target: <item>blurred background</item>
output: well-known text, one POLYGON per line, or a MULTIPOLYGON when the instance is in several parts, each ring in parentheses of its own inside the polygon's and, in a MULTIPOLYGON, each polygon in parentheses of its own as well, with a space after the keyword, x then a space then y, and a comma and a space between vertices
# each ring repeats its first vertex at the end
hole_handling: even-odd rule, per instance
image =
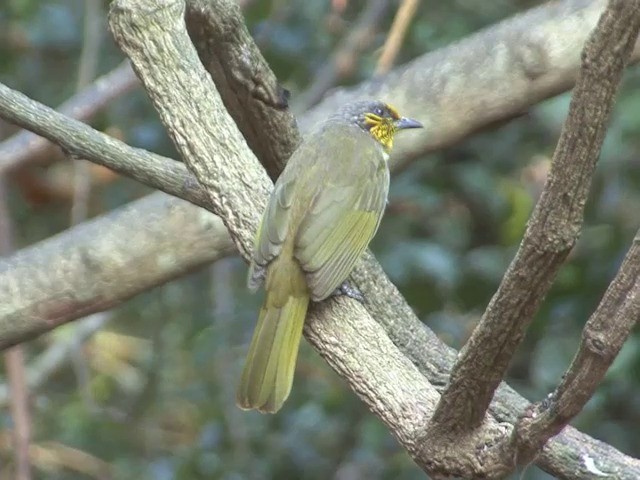
MULTIPOLYGON (((293 393, 279 415, 267 416, 239 411, 234 404, 235 387, 261 299, 245 289, 246 266, 237 258, 226 258, 205 269, 145 293, 108 312, 63 327, 24 346, 28 371, 39 378, 30 394, 34 441, 30 453, 35 478, 62 479, 110 478, 163 479, 410 479, 425 477, 386 430, 305 341, 302 346, 293 393)), ((537 106, 520 117, 414 162, 393 178, 389 206, 372 249, 421 319, 449 345, 460 349, 478 320, 515 251, 545 177, 569 102, 567 93, 537 106)), ((508 382, 527 398, 537 401, 552 390, 572 358, 584 325, 616 271, 640 223, 640 87, 640 69, 629 68, 604 148, 588 206, 584 231, 513 362, 508 382)), ((240 2, 252 34, 283 85, 291 91, 293 107, 298 113, 313 105, 332 87, 362 82, 381 71, 380 52, 400 2, 341 0, 245 0, 240 2), (343 56, 346 39, 356 27, 367 31, 352 54, 343 56), (326 76, 333 58, 340 58, 335 75, 326 76), (386 14, 375 13, 382 3, 386 14)), ((105 27, 109 1, 55 0, 0 0, 0 81, 47 105, 57 106, 89 82, 117 67, 124 60, 105 27)), ((7 188, 16 249, 25 247, 149 193, 150 189, 94 165, 76 166, 59 151, 13 171, 7 188), (73 200, 75 188, 84 192, 73 200)), ((640 456, 640 336, 636 332, 625 346, 600 388, 573 425, 631 455, 640 456)), ((458 0, 447 2, 419 2, 395 62, 396 66, 541 2, 458 0)), ((178 158, 143 90, 135 87, 92 117, 89 124, 134 146, 178 158)), ((13 467, 6 376, 0 377, 0 478, 11 478, 13 467)), ((519 479, 551 478, 532 466, 519 479)), ((0 140, 17 131, 0 121, 0 140)))

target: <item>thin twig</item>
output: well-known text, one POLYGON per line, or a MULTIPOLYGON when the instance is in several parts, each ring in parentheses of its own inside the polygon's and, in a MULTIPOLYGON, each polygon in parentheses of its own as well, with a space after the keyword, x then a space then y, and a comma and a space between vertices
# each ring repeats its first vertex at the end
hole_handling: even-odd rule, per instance
POLYGON ((76 86, 76 92, 81 91, 95 78, 99 62, 99 57, 103 36, 102 13, 101 4, 103 3, 98 0, 85 0, 84 22, 83 29, 83 43, 79 62, 76 86))
MULTIPOLYGON (((213 302, 212 323, 218 325, 216 332, 217 341, 219 345, 231 345, 235 342, 234 334, 237 330, 237 323, 218 320, 232 317, 237 310, 236 299, 231 287, 234 264, 233 259, 223 259, 212 265, 210 270, 211 280, 211 297, 213 302)), ((246 455, 250 455, 250 445, 246 419, 238 408, 231 402, 223 401, 224 415, 234 457, 238 462, 242 462, 246 455)), ((228 367, 235 361, 236 353, 231 349, 223 349, 217 354, 213 369, 217 379, 216 383, 220 385, 221 397, 225 399, 233 398, 235 393, 235 372, 228 367)))
MULTIPOLYGON (((85 0, 84 5, 84 11, 83 44, 79 63, 76 87, 76 92, 80 92, 96 77, 103 35, 101 17, 101 0, 85 0)), ((79 224, 86 220, 88 215, 92 183, 90 162, 81 158, 72 157, 73 165, 73 195, 70 216, 71 226, 79 224)), ((81 344, 76 342, 72 355, 74 370, 78 387, 84 402, 90 411, 94 411, 97 407, 88 386, 90 378, 90 374, 81 344)))
POLYGON ((13 422, 13 448, 15 463, 15 480, 29 480, 31 476, 31 469, 29 455, 29 451, 31 440, 31 420, 29 410, 29 391, 25 381, 26 373, 25 367, 24 348, 21 344, 5 351, 5 361, 10 393, 10 409, 13 422))
MULTIPOLYGON (((12 434, 15 463, 15 480, 31 480, 31 470, 29 456, 29 450, 31 435, 31 420, 29 410, 29 392, 26 383, 26 378, 24 352, 21 344, 6 351, 4 355, 9 386, 11 394, 10 407, 13 424, 12 434)), ((11 217, 7 202, 7 194, 4 175, 0 175, 0 255, 5 257, 11 254, 13 249, 13 237, 11 217)))
POLYGON ((365 4, 364 9, 356 21, 354 26, 337 47, 330 60, 314 75, 315 79, 311 85, 299 97, 294 104, 296 112, 303 112, 318 102, 327 91, 335 86, 337 82, 344 78, 352 65, 356 63, 361 52, 365 50, 371 43, 379 24, 385 16, 389 6, 388 0, 371 0, 365 4))
POLYGON ((399 7, 389 32, 387 39, 384 44, 383 49, 378 61, 375 73, 379 75, 386 73, 391 69, 399 52, 409 26, 417 10, 419 4, 419 0, 403 0, 399 7))
MULTIPOLYGON (((101 0, 87 0, 85 2, 83 44, 80 58, 76 88, 76 93, 85 88, 96 75, 100 50, 102 42, 101 13, 101 0)), ((74 159, 74 180, 73 197, 71 211, 71 225, 79 224, 87 218, 89 199, 91 191, 91 184, 90 163, 82 159, 74 159)))
MULTIPOLYGON (((71 359, 73 351, 78 345, 87 341, 110 320, 113 315, 109 312, 100 312, 81 319, 75 326, 72 337, 58 340, 32 360, 26 368, 26 380, 27 386, 32 396, 51 378, 59 371, 68 364, 71 359)), ((9 400, 9 387, 5 384, 0 384, 0 408, 4 407, 9 400)))

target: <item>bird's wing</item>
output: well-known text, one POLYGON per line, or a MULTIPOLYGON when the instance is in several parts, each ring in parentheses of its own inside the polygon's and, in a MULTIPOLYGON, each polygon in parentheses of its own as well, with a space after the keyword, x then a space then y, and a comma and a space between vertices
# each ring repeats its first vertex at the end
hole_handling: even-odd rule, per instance
POLYGON ((275 186, 257 232, 253 255, 248 277, 248 285, 250 289, 255 290, 263 283, 266 267, 281 251, 288 232, 290 212, 292 204, 295 176, 292 176, 288 182, 281 178, 275 186))
POLYGON ((356 136, 342 139, 339 153, 341 166, 327 161, 328 168, 321 177, 322 185, 319 189, 297 230, 294 254, 305 272, 312 299, 317 301, 328 297, 347 277, 377 231, 386 203, 389 184, 389 173, 381 149, 367 138, 356 136))

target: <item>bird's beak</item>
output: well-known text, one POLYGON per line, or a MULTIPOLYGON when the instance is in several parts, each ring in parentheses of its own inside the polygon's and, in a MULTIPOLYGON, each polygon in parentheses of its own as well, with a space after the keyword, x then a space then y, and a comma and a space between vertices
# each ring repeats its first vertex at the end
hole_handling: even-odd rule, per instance
POLYGON ((423 128, 422 124, 416 120, 409 118, 403 117, 401 118, 395 122, 395 125, 398 130, 405 129, 419 128, 423 128))

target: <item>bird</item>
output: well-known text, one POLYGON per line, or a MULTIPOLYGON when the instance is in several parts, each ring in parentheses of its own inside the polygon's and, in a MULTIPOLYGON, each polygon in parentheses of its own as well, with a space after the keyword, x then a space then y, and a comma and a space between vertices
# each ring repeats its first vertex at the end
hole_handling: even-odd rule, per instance
POLYGON ((390 178, 388 162, 395 135, 402 130, 424 127, 416 120, 403 117, 389 104, 375 99, 345 104, 326 120, 313 129, 294 152, 276 182, 257 233, 248 276, 248 286, 253 292, 264 285, 266 294, 251 341, 237 391, 236 403, 243 410, 257 410, 263 413, 275 413, 282 407, 292 388, 295 367, 306 314, 310 301, 319 302, 341 291, 351 296, 359 296, 344 283, 378 229, 387 201, 390 178))

